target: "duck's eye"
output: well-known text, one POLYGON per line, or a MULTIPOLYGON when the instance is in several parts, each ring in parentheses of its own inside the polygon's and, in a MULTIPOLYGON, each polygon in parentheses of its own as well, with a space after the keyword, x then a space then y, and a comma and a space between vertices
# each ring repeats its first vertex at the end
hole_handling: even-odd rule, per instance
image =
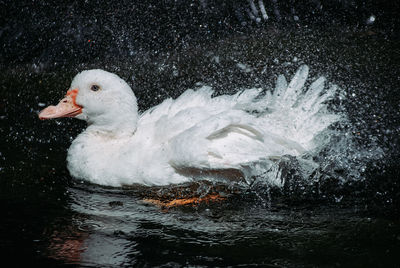
POLYGON ((97 91, 100 90, 100 86, 96 85, 92 85, 90 89, 93 91, 97 91))

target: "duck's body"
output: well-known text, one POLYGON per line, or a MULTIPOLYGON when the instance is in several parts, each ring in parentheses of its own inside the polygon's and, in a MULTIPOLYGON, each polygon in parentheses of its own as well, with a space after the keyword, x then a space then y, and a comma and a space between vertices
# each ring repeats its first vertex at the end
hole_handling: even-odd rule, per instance
MULTIPOLYGON (((274 94, 268 93, 260 97, 261 89, 253 89, 242 91, 234 95, 224 95, 212 98, 213 91, 208 87, 187 91, 176 100, 168 99, 140 115, 137 111, 136 99, 128 85, 115 75, 99 70, 85 71, 78 75, 71 84, 71 89, 78 89, 75 99, 75 105, 81 108, 82 112, 75 117, 87 120, 89 127, 74 140, 68 152, 68 168, 72 176, 98 184, 114 186, 135 184, 154 185, 163 185, 186 182, 201 174, 215 174, 228 177, 232 175, 232 171, 246 179, 261 172, 260 168, 267 168, 278 158, 287 154, 297 156, 314 148, 312 140, 316 134, 339 118, 326 112, 319 122, 315 121, 316 114, 325 107, 324 101, 329 98, 334 90, 321 94, 325 81, 321 78, 312 84, 309 91, 302 95, 302 88, 308 74, 308 66, 302 66, 288 86, 284 77, 280 76, 274 94), (89 90, 94 84, 99 85, 102 92, 89 90)), ((43 119, 58 117, 45 111, 40 115, 43 119)))

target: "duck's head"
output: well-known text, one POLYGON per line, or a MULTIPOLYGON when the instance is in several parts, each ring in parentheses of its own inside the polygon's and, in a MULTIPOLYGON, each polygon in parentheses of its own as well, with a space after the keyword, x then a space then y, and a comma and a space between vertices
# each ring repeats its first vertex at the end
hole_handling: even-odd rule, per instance
POLYGON ((48 119, 64 117, 72 117, 85 120, 92 126, 105 131, 126 131, 130 132, 135 131, 137 120, 137 105, 136 98, 128 84, 122 79, 116 75, 99 69, 84 71, 75 76, 65 97, 55 106, 49 106, 39 113, 39 119, 48 119))

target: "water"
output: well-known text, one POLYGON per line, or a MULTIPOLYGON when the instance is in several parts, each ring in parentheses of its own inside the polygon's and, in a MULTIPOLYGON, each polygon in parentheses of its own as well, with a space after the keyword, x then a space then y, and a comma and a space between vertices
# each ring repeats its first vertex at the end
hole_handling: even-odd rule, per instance
MULTIPOLYGON (((335 25, 328 27, 271 25, 263 27, 240 28, 228 33, 196 39, 187 38, 180 46, 161 49, 159 39, 147 49, 137 49, 134 42, 128 44, 133 52, 131 56, 114 48, 123 45, 124 41, 111 39, 108 31, 103 40, 114 40, 114 46, 93 50, 86 46, 80 53, 80 37, 87 45, 87 27, 70 46, 73 52, 57 47, 59 36, 50 42, 53 49, 41 50, 43 43, 30 52, 28 44, 41 31, 19 36, 28 43, 19 42, 17 46, 24 51, 13 62, 9 59, 17 52, 6 45, 8 53, 1 61, 1 100, 0 211, 0 251, 3 259, 16 265, 112 267, 135 266, 143 267, 222 266, 321 267, 345 266, 396 267, 399 263, 400 236, 399 211, 400 100, 398 96, 399 64, 399 41, 389 28, 369 28, 335 25), (332 126, 329 144, 310 157, 321 165, 312 175, 304 176, 296 159, 287 156, 279 165, 285 182, 282 188, 269 187, 256 181, 251 186, 202 183, 169 188, 143 187, 109 188, 74 180, 68 174, 65 161, 67 148, 84 126, 82 122, 67 119, 45 122, 37 120, 37 112, 47 105, 57 102, 66 91, 73 76, 82 69, 100 67, 117 73, 130 83, 138 98, 139 108, 143 111, 169 97, 177 97, 188 88, 206 85, 213 86, 218 94, 235 92, 239 89, 255 87, 272 88, 279 73, 290 78, 303 62, 310 66, 310 75, 315 78, 323 75, 342 89, 329 109, 346 115, 346 120, 332 126), (190 192, 199 188, 201 193, 211 188, 224 193, 228 199, 221 202, 166 209, 143 202, 144 197, 163 197, 190 192), (66 51, 65 62, 58 51, 66 51)), ((379 13, 373 13, 377 24, 382 18, 379 13)), ((368 14, 359 21, 366 21, 372 14, 368 14)), ((84 8, 80 21, 88 12, 84 8)), ((105 14, 95 13, 99 18, 105 14)))
POLYGON ((302 206, 288 207, 275 201, 273 206, 268 208, 261 206, 251 197, 242 196, 224 203, 192 208, 179 208, 162 211, 156 207, 147 205, 140 201, 136 190, 104 189, 103 187, 77 184, 67 189, 68 205, 63 207, 59 205, 47 206, 42 203, 40 209, 32 204, 23 208, 13 205, 13 209, 18 209, 18 214, 28 222, 14 217, 1 226, 11 229, 1 243, 9 246, 5 250, 16 264, 28 260, 48 266, 67 264, 92 267, 107 266, 119 267, 136 265, 141 266, 155 266, 159 265, 176 266, 254 265, 261 264, 291 267, 306 266, 379 266, 386 267, 396 262, 399 242, 399 228, 397 221, 360 215, 353 209, 340 209, 336 206, 323 206, 306 204, 302 206), (18 254, 24 256, 24 260, 16 258, 18 254))
POLYGON ((391 262, 390 257, 396 249, 396 238, 387 233, 398 231, 398 226, 387 220, 355 216, 353 211, 314 207, 311 211, 305 208, 287 209, 279 208, 279 204, 269 208, 256 205, 254 201, 239 199, 216 205, 173 209, 165 211, 145 204, 138 199, 135 190, 117 190, 85 185, 70 188, 71 207, 77 214, 62 226, 57 226, 56 230, 46 230, 51 242, 45 253, 63 262, 78 263, 89 266, 95 264, 123 266, 135 264, 140 266, 147 265, 154 266, 168 263, 172 265, 245 265, 265 263, 286 266, 337 264, 338 265, 371 264, 380 254, 387 259, 382 264, 391 262), (359 248, 361 244, 373 239, 375 243, 359 248), (374 249, 378 253, 373 257, 368 256, 374 249), (390 240, 395 244, 385 244, 390 240), (383 253, 381 247, 386 249, 383 253))

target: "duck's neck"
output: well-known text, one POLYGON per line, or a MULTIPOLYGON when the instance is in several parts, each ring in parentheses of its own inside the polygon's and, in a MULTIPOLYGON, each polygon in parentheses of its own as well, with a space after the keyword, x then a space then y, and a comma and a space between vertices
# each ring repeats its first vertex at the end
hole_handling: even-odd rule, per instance
POLYGON ((111 120, 108 118, 99 118, 94 122, 88 122, 88 126, 86 130, 87 132, 92 133, 98 135, 103 135, 111 137, 117 137, 115 138, 126 136, 132 136, 136 132, 137 126, 137 116, 130 116, 122 115, 118 117, 111 120))

